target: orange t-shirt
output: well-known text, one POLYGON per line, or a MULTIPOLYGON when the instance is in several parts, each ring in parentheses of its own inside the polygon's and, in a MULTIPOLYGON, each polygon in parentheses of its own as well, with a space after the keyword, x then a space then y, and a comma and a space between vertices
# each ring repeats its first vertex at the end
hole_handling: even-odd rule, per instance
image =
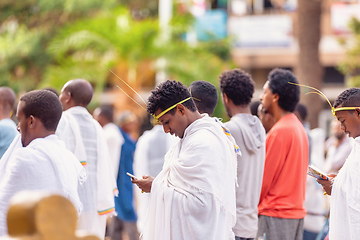
POLYGON ((266 139, 266 152, 264 173, 261 194, 258 207, 259 215, 263 215, 273 217, 291 219, 300 219, 306 216, 306 211, 304 207, 306 185, 309 148, 309 144, 307 135, 303 126, 294 114, 290 114, 283 117, 275 124, 269 132, 266 139))

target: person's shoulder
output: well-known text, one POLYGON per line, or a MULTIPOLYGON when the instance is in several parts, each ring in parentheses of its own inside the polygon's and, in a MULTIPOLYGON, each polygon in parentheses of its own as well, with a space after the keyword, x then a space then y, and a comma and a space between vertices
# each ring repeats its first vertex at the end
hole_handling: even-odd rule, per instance
POLYGON ((273 129, 275 129, 278 131, 288 131, 289 129, 293 129, 297 127, 302 126, 303 128, 303 126, 296 116, 294 114, 290 114, 285 116, 284 116, 276 122, 274 126, 273 125, 273 129))
POLYGON ((268 133, 267 138, 271 138, 271 137, 284 140, 284 139, 295 138, 299 137, 297 136, 302 136, 307 138, 307 135, 305 129, 302 124, 297 118, 295 115, 291 114, 282 118, 277 122, 276 123, 268 133))
POLYGON ((193 132, 191 135, 187 136, 186 136, 184 140, 197 145, 203 145, 203 144, 207 145, 210 143, 216 143, 219 138, 220 137, 216 135, 225 134, 223 130, 220 130, 214 125, 211 124, 205 127, 202 127, 193 132))
POLYGON ((17 131, 17 127, 14 121, 10 119, 2 119, 4 120, 0 120, 0 129, 6 131, 15 131, 13 130, 17 131))
POLYGON ((103 127, 104 132, 109 135, 117 136, 121 135, 122 138, 122 135, 120 129, 116 124, 112 123, 109 123, 107 124, 103 127))
POLYGON ((12 157, 14 162, 12 163, 16 164, 20 164, 24 166, 32 165, 43 164, 41 163, 45 158, 46 160, 46 156, 42 153, 44 152, 39 151, 35 148, 29 147, 22 147, 15 150, 12 157))
POLYGON ((109 123, 107 123, 106 126, 105 124, 103 128, 105 129, 103 130, 114 131, 119 131, 119 127, 115 124, 111 122, 109 123))
MULTIPOLYGON (((29 179, 29 182, 31 182, 36 178, 40 178, 45 174, 49 174, 49 171, 53 172, 53 164, 51 160, 51 156, 45 152, 50 150, 48 150, 37 147, 32 147, 26 146, 28 147, 23 147, 19 148, 14 151, 10 161, 8 163, 8 167, 10 171, 24 176, 29 179)), ((55 152, 59 154, 55 156, 57 157, 61 154, 64 154, 64 151, 60 151, 62 152, 55 152)), ((65 161, 68 161, 69 157, 66 157, 65 161)))
POLYGON ((137 145, 140 141, 140 143, 145 142, 148 140, 150 140, 150 139, 154 134, 155 133, 150 130, 145 130, 147 131, 144 131, 142 135, 138 138, 137 145))
POLYGON ((253 115, 249 114, 238 114, 234 116, 226 123, 225 124, 226 126, 231 132, 236 131, 254 131, 261 132, 259 133, 265 132, 264 128, 259 118, 253 115))
POLYGON ((31 143, 29 150, 32 151, 32 154, 39 158, 40 158, 44 161, 48 161, 54 158, 55 157, 60 157, 64 159, 64 161, 73 160, 73 159, 77 159, 75 155, 71 151, 67 149, 66 144, 55 135, 51 135, 47 137, 35 139, 35 141, 31 143))
POLYGON ((67 111, 63 111, 57 127, 57 131, 60 128, 64 128, 66 126, 70 124, 74 124, 75 123, 74 118, 71 113, 67 111))
POLYGON ((224 123, 224 124, 229 130, 234 129, 238 128, 237 127, 237 122, 240 120, 237 120, 237 119, 233 117, 234 118, 232 118, 227 122, 224 123))
POLYGON ((270 130, 267 134, 267 139, 274 139, 278 140, 283 139, 284 135, 286 137, 289 133, 289 129, 288 125, 284 124, 283 123, 278 121, 270 130))
POLYGON ((257 117, 250 114, 237 114, 231 118, 227 123, 229 126, 233 126, 239 128, 245 128, 249 125, 252 125, 255 121, 256 123, 256 119, 260 121, 257 117))

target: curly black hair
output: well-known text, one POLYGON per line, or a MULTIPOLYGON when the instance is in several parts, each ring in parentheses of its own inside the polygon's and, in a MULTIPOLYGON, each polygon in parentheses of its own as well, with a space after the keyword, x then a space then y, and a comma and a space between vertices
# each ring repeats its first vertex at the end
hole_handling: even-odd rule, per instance
POLYGON ((342 92, 336 99, 333 107, 335 108, 340 107, 360 107, 360 89, 358 88, 351 88, 342 92))
POLYGON ((52 92, 48 90, 35 90, 27 93, 20 98, 20 101, 26 102, 25 103, 23 110, 25 117, 27 118, 31 115, 35 117, 40 119, 45 128, 50 131, 55 131, 56 129, 62 114, 62 106, 57 96, 52 92))
MULTIPOLYGON (((191 97, 187 87, 180 82, 167 80, 157 86, 155 90, 152 91, 148 99, 147 109, 148 113, 153 114, 159 109, 162 111, 187 98, 191 97)), ((182 104, 194 113, 197 110, 192 98, 182 104)), ((173 109, 167 113, 173 114, 175 113, 175 109, 173 109)))
POLYGON ((273 94, 279 94, 279 99, 278 103, 280 107, 284 110, 289 112, 293 112, 300 99, 300 87, 296 85, 290 84, 288 83, 290 82, 298 84, 298 82, 296 78, 292 72, 288 70, 278 68, 274 68, 269 74, 268 81, 269 87, 273 94))
POLYGON ((213 113, 217 104, 218 98, 218 92, 215 86, 209 82, 202 80, 198 80, 200 81, 193 81, 189 87, 189 90, 191 94, 194 99, 196 106, 200 113, 207 113, 211 116, 213 113))
POLYGON ((240 69, 234 69, 232 70, 224 71, 219 77, 220 86, 221 92, 226 94, 228 98, 232 100, 235 105, 246 105, 250 104, 254 91, 254 82, 249 74, 244 71, 240 69))

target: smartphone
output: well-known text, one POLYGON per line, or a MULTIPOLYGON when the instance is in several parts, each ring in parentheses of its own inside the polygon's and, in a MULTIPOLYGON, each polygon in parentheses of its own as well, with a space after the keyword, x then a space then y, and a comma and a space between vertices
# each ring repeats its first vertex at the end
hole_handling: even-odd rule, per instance
POLYGON ((131 177, 135 179, 136 181, 137 179, 137 177, 127 172, 126 174, 131 177))

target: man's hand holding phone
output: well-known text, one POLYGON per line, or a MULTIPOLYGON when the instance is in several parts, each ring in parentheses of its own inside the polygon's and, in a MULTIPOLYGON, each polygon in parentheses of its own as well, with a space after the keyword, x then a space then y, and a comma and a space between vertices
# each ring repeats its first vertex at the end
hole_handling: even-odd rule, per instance
POLYGON ((151 189, 151 186, 154 179, 154 177, 146 175, 141 178, 143 179, 139 179, 135 176, 129 173, 127 173, 131 178, 131 182, 137 185, 142 191, 143 192, 150 193, 151 189))

